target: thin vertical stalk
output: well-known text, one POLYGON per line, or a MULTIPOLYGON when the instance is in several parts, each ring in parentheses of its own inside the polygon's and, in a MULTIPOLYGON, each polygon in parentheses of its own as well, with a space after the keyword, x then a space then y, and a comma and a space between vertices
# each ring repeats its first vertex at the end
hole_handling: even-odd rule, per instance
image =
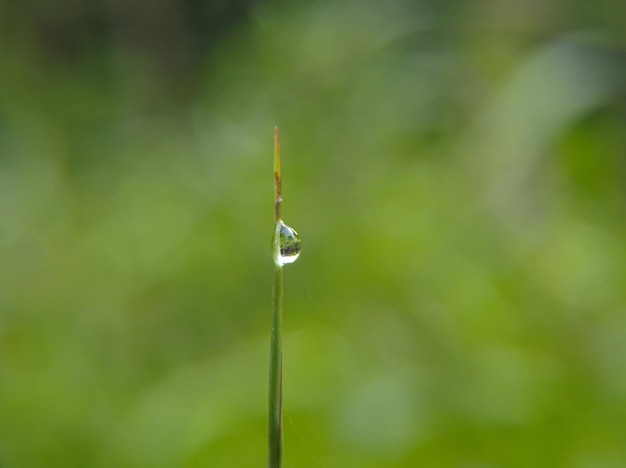
POLYGON ((270 351, 269 391, 269 447, 268 468, 280 468, 282 464, 283 438, 282 433, 282 314, 283 292, 283 273, 282 266, 278 260, 280 253, 280 215, 282 199, 282 170, 279 135, 278 127, 275 127, 274 138, 274 155, 275 229, 273 243, 273 255, 275 266, 275 274, 272 307, 272 321, 270 351))
POLYGON ((272 323, 270 353, 269 410, 269 468, 280 468, 282 465, 282 447, 283 443, 282 436, 282 312, 283 290, 283 274, 282 267, 277 266, 275 269, 275 275, 273 297, 272 323))
POLYGON ((277 224, 281 219, 282 191, 282 167, 281 154, 279 130, 277 126, 274 129, 274 189, 275 195, 274 199, 275 203, 275 223, 277 224))

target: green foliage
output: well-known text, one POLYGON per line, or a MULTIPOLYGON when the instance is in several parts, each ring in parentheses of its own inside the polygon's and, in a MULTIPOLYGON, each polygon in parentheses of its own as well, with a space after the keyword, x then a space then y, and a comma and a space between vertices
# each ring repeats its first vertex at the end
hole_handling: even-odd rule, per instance
POLYGON ((110 42, 73 61, 46 61, 19 39, 26 32, 3 28, 0 76, 0 466, 238 467, 263 466, 267 455, 267 358, 272 259, 267 246, 272 230, 271 128, 281 125, 286 220, 306 236, 306 250, 285 279, 284 360, 285 467, 525 466, 616 467, 626 465, 626 216, 626 133, 624 127, 621 5, 588 12, 581 2, 520 3, 496 7, 490 2, 434 5, 397 0, 390 2, 315 2, 302 7, 261 7, 193 73, 185 99, 171 92, 150 61, 110 42))

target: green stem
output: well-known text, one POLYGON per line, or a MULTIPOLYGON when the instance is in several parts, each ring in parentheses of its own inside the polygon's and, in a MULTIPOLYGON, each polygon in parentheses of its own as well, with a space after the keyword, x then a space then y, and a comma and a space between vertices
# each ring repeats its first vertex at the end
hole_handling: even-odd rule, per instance
POLYGON ((283 443, 282 436, 282 313, 283 291, 283 276, 282 267, 277 265, 275 268, 275 277, 273 294, 272 323, 270 353, 269 409, 269 457, 268 468, 280 468, 282 465, 282 447, 283 443))
POLYGON ((280 248, 280 233, 282 194, 282 167, 280 147, 280 139, 278 127, 274 127, 274 201, 275 205, 274 216, 275 226, 272 249, 275 268, 275 276, 273 294, 271 339, 270 351, 269 402, 269 447, 268 468, 282 468, 282 450, 283 446, 282 425, 282 314, 283 292, 283 275, 282 266, 279 262, 280 248))

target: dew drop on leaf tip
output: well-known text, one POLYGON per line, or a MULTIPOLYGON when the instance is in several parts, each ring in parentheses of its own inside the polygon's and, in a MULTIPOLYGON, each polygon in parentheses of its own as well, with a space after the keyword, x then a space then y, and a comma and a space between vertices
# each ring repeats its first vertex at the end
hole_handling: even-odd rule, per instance
POLYGON ((280 266, 295 262, 298 258, 301 252, 301 239, 297 232, 280 220, 276 230, 278 237, 278 253, 277 264, 280 266))

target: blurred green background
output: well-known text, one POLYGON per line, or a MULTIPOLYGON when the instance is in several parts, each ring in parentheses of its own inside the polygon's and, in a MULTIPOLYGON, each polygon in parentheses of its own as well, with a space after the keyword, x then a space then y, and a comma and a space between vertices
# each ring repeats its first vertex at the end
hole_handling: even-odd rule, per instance
POLYGON ((626 8, 621 1, 428 0, 277 2, 190 0, 158 0, 153 2, 12 0, 0 3, 0 467, 258 467, 267 464, 267 384, 272 273, 270 241, 273 230, 272 126, 282 128, 285 218, 303 237, 303 255, 285 271, 285 467, 625 467, 626 459, 626 8))

